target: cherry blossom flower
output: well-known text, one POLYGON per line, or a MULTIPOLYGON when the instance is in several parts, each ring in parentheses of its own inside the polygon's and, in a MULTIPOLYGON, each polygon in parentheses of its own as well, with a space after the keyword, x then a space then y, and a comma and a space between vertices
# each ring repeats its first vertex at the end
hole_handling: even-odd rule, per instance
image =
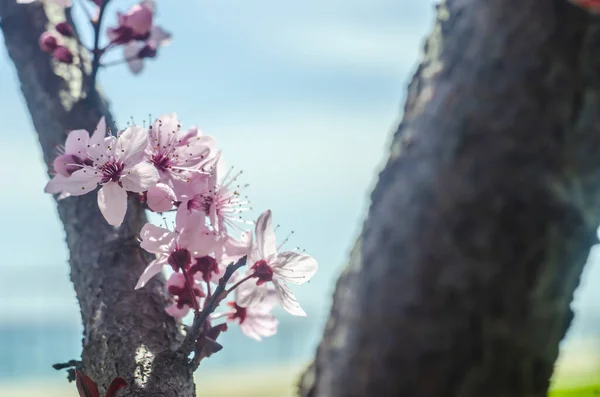
POLYGON ((145 0, 132 6, 125 14, 117 12, 118 22, 118 28, 107 28, 107 35, 113 44, 125 44, 134 40, 144 40, 149 37, 153 22, 153 16, 156 6, 154 1, 149 0, 145 0))
POLYGON ((180 123, 175 113, 171 113, 162 116, 150 126, 150 137, 146 152, 147 156, 158 171, 162 182, 172 187, 177 182, 188 182, 193 174, 201 173, 203 167, 211 168, 216 149, 216 143, 213 137, 196 134, 192 139, 187 132, 182 132, 180 123))
POLYGON ((167 292, 174 298, 175 302, 166 308, 167 313, 172 316, 179 319, 185 317, 194 306, 192 299, 196 299, 198 305, 200 305, 201 299, 206 296, 202 288, 202 285, 194 281, 192 288, 189 288, 186 284, 186 276, 182 273, 173 273, 167 282, 166 285, 167 292), (194 296, 192 298, 191 293, 193 289, 194 296))
MULTIPOLYGON (((251 234, 243 232, 240 239, 238 240, 228 235, 217 235, 213 247, 210 252, 211 256, 198 256, 194 258, 194 263, 190 269, 190 274, 197 278, 200 278, 206 282, 218 283, 219 279, 224 273, 227 265, 237 262, 239 259, 248 253, 251 246, 251 234)), ((236 274, 229 281, 234 282, 236 274)))
POLYGON ((143 60, 147 58, 155 58, 159 48, 168 45, 171 39, 171 34, 158 26, 152 26, 149 37, 144 41, 131 41, 126 44, 123 49, 124 57, 127 62, 128 66, 133 74, 139 74, 143 69, 143 60))
POLYGON ((149 280, 161 271, 164 265, 169 264, 175 272, 184 271, 188 271, 193 262, 193 258, 208 255, 213 247, 215 240, 214 234, 209 232, 204 223, 204 215, 197 213, 187 219, 185 224, 179 224, 173 232, 167 229, 156 226, 150 223, 145 224, 140 233, 141 242, 140 245, 144 250, 157 255, 157 258, 148 265, 139 279, 135 289, 143 288, 149 280))
POLYGON ((230 169, 221 182, 219 182, 218 167, 214 166, 211 174, 207 179, 202 175, 193 176, 186 191, 180 195, 179 200, 181 203, 178 208, 178 212, 177 216, 181 217, 194 211, 202 211, 209 218, 211 225, 217 233, 223 234, 227 232, 227 228, 240 228, 236 223, 253 223, 243 220, 240 214, 248 210, 248 200, 242 197, 239 190, 240 186, 232 186, 236 181, 242 172, 240 172, 232 176, 230 169))
POLYGON ((102 144, 107 132, 105 118, 101 117, 93 134, 90 138, 88 131, 81 129, 72 131, 68 134, 64 146, 58 146, 57 150, 59 154, 53 162, 54 177, 46 185, 45 192, 53 194, 62 192, 65 188, 66 178, 70 176, 76 171, 80 170, 84 166, 92 166, 93 162, 90 149, 98 146, 102 144))
POLYGON ((271 311, 278 301, 276 292, 273 286, 269 286, 266 292, 261 298, 261 300, 254 300, 249 306, 244 307, 239 304, 240 298, 248 294, 252 294, 254 288, 251 283, 245 282, 238 286, 235 290, 236 300, 226 303, 232 310, 222 313, 216 313, 211 316, 212 319, 227 317, 227 320, 238 323, 242 332, 247 336, 258 341, 265 337, 273 336, 277 330, 278 322, 275 317, 271 314, 271 311))
POLYGON ((316 273, 318 266, 316 260, 308 255, 289 251, 279 253, 274 232, 271 221, 271 211, 267 210, 258 217, 255 229, 255 240, 251 248, 247 261, 249 268, 247 277, 257 278, 256 284, 250 292, 238 298, 241 307, 248 307, 256 301, 262 301, 267 296, 269 289, 268 283, 272 283, 279 301, 283 308, 291 314, 299 316, 306 316, 286 282, 291 282, 297 284, 302 284, 309 280, 316 273))
POLYGON ((143 192, 158 182, 159 177, 155 168, 144 160, 144 153, 148 140, 148 134, 144 128, 137 126, 133 126, 128 128, 117 137, 112 136, 105 138, 101 144, 89 147, 90 160, 94 161, 92 165, 84 164, 76 171, 62 181, 62 189, 73 195, 83 195, 95 189, 99 183, 103 186, 98 192, 98 203, 100 210, 109 224, 119 227, 125 216, 127 205, 127 191, 136 192, 143 192))

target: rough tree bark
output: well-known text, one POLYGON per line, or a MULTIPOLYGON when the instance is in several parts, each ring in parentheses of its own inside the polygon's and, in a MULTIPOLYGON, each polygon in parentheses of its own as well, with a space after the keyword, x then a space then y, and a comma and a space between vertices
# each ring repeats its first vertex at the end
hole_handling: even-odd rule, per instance
POLYGON ((372 193, 369 213, 348 264, 337 285, 329 321, 314 362, 301 381, 300 394, 306 397, 401 396, 521 397, 546 396, 559 344, 572 320, 570 304, 590 247, 595 243, 600 214, 600 20, 562 0, 445 0, 438 6, 435 26, 425 45, 425 55, 409 87, 403 120, 394 136, 389 158, 372 193))
MULTIPOLYGON (((134 201, 130 202, 126 220, 121 228, 116 229, 108 225, 98 210, 95 193, 79 197, 70 198, 57 202, 58 213, 64 225, 70 255, 71 277, 80 304, 84 330, 82 359, 85 373, 98 383, 102 392, 116 375, 125 378, 131 386, 121 395, 130 396, 159 396, 186 397, 195 395, 192 375, 181 357, 177 358, 170 348, 180 341, 180 334, 174 320, 165 313, 164 279, 157 277, 146 287, 137 291, 133 290, 137 280, 148 262, 135 238, 146 219, 143 209, 134 201)), ((9 56, 15 65, 26 102, 42 148, 44 160, 49 164, 55 155, 55 145, 63 144, 68 130, 82 128, 93 131, 101 116, 108 116, 109 125, 113 125, 107 105, 99 92, 95 91, 86 96, 81 92, 88 82, 89 64, 84 74, 78 67, 54 64, 38 47, 38 38, 43 31, 65 18, 63 11, 50 5, 45 8, 40 3, 28 5, 16 4, 16 0, 0 0, 1 26, 9 56)))

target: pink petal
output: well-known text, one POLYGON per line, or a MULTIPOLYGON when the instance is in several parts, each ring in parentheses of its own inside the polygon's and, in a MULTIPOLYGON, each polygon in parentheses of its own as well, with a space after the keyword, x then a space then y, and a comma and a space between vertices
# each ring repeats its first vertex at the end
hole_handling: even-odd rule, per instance
POLYGON ((144 44, 136 41, 124 45, 123 49, 124 57, 127 61, 128 66, 133 74, 139 74, 143 69, 143 60, 138 57, 139 52, 144 46, 144 44))
POLYGON ((47 193, 52 194, 56 194, 60 193, 65 189, 65 185, 66 185, 70 184, 66 181, 67 178, 62 175, 58 174, 57 174, 47 183, 44 189, 44 192, 47 193))
POLYGON ((277 248, 275 235, 272 227, 271 218, 272 214, 270 210, 265 210, 259 217, 256 223, 255 231, 256 243, 256 248, 262 259, 266 260, 276 254, 277 248))
POLYGON ((145 128, 135 125, 128 128, 120 134, 117 140, 115 156, 118 156, 124 163, 132 165, 139 162, 143 159, 148 142, 148 134, 145 128))
POLYGON ((184 317, 189 313, 190 309, 190 307, 186 305, 183 305, 180 309, 177 304, 172 304, 165 309, 168 314, 175 318, 180 319, 184 317))
POLYGON ((74 154, 82 156, 87 152, 87 146, 89 142, 89 135, 87 131, 82 129, 74 130, 69 133, 65 142, 65 154, 74 154))
POLYGON ((165 212, 171 210, 173 207, 173 203, 176 199, 175 195, 172 189, 167 185, 162 183, 158 183, 157 185, 150 188, 147 193, 147 198, 146 202, 151 210, 157 212, 165 212))
POLYGON ((142 228, 140 232, 140 239, 141 237, 140 247, 145 250, 151 253, 157 254, 169 252, 172 244, 175 238, 175 233, 147 222, 142 228))
POLYGON ((63 190, 75 196, 86 194, 95 189, 103 177, 93 173, 97 171, 90 167, 85 167, 75 172, 69 177, 62 180, 63 190))
POLYGON ((156 185, 160 178, 158 172, 154 166, 146 162, 142 162, 135 165, 131 168, 127 170, 127 174, 120 180, 125 190, 138 193, 143 192, 156 185))
POLYGON ((121 225, 125 216, 127 207, 127 192, 115 182, 109 182, 102 187, 98 192, 98 205, 101 212, 109 224, 117 227, 121 225))
POLYGON ((286 284, 274 278, 272 282, 273 283, 280 303, 283 308, 289 313, 296 316, 306 316, 306 312, 301 308, 295 296, 286 284))
POLYGON ((243 323, 240 324, 241 331, 247 336, 258 341, 262 341, 262 337, 269 337, 275 335, 277 331, 278 322, 276 318, 269 314, 262 313, 257 315, 248 315, 243 323))
POLYGON ((275 273, 285 280, 297 284, 303 284, 312 278, 318 269, 318 265, 315 259, 308 255, 289 251, 287 252, 279 253, 276 258, 271 264, 275 273))
POLYGON ((153 26, 149 40, 155 43, 156 43, 157 47, 160 46, 165 46, 169 44, 171 40, 172 35, 168 32, 163 29, 159 26, 153 26))
POLYGON ((95 130, 94 131, 90 141, 91 144, 96 145, 101 144, 106 136, 107 130, 106 121, 104 115, 99 121, 95 130))
POLYGON ((178 287, 181 288, 185 287, 186 283, 186 279, 183 273, 173 273, 166 283, 166 287, 167 289, 172 286, 178 287))
POLYGON ((135 289, 141 288, 145 286, 149 280, 157 274, 161 272, 163 266, 167 259, 162 260, 159 258, 149 263, 143 273, 140 277, 137 284, 136 283, 135 289))

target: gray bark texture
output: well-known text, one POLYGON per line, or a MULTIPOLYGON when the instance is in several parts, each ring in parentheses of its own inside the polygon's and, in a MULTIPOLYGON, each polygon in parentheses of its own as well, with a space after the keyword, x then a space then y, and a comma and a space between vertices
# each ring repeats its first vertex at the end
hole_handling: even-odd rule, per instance
MULTIPOLYGON (((134 290, 135 283, 151 258, 145 256, 136 240, 140 228, 146 221, 144 210, 134 200, 130 200, 128 212, 124 223, 118 230, 108 225, 98 210, 96 193, 57 201, 58 214, 64 225, 70 257, 71 277, 81 309, 84 332, 82 358, 84 372, 97 383, 102 394, 112 379, 121 375, 131 386, 121 392, 120 396, 153 396, 186 397, 195 395, 192 373, 186 365, 186 358, 176 357, 172 349, 181 339, 177 324, 165 311, 164 278, 157 277, 141 290, 134 290)), ((101 116, 106 116, 110 125, 114 125, 106 103, 99 92, 95 90, 87 95, 81 92, 89 81, 89 61, 83 73, 80 67, 55 64, 38 46, 38 38, 43 31, 64 19, 65 15, 61 9, 51 5, 44 7, 41 2, 27 5, 17 4, 15 0, 0 0, 0 22, 8 53, 15 65, 23 94, 40 141, 44 159, 49 164, 55 156, 55 145, 63 144, 68 130, 84 128, 92 132, 101 116)), ((75 44, 70 42, 71 49, 77 51, 75 44)), ((74 357, 64 357, 66 361, 74 357)))
POLYGON ((368 215, 345 270, 338 281, 329 320, 314 361, 300 382, 301 397, 403 396, 410 397, 546 397, 559 344, 572 320, 570 304, 591 246, 597 242, 596 233, 600 218, 600 21, 565 0, 445 0, 438 5, 434 28, 426 42, 423 58, 409 86, 403 119, 393 138, 389 158, 372 193, 368 215))

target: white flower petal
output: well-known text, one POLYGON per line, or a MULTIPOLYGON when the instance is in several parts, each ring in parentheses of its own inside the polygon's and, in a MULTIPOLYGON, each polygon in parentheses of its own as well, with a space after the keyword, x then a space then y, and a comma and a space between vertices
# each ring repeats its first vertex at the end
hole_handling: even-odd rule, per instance
POLYGON ((164 262, 157 259, 148 264, 148 265, 139 279, 137 285, 136 283, 135 289, 141 288, 145 286, 149 280, 157 274, 161 272, 164 262))
POLYGON ((261 258, 265 260, 275 254, 277 250, 275 234, 272 227, 271 216, 272 214, 270 210, 265 210, 259 217, 256 223, 255 231, 256 243, 256 248, 261 258))
POLYGON ((287 281, 297 284, 303 284, 312 278, 318 269, 318 265, 315 259, 308 255, 295 252, 288 251, 277 254, 277 258, 271 263, 274 272, 287 281))
POLYGON ((85 158, 85 154, 87 151, 87 146, 89 142, 89 134, 85 129, 80 129, 71 131, 67 136, 65 143, 65 154, 74 154, 80 157, 85 158))
POLYGON ((306 316, 306 312, 302 309, 297 300, 295 296, 286 284, 274 278, 272 282, 275 287, 276 292, 280 303, 283 308, 289 313, 296 316, 306 316))
POLYGON ((142 162, 126 170, 126 174, 121 178, 121 182, 125 190, 138 193, 143 192, 156 185, 159 180, 159 176, 158 172, 154 166, 146 162, 142 162))
POLYGON ((119 136, 117 140, 115 156, 128 165, 132 165, 141 162, 145 154, 145 150, 148 144, 148 134, 146 129, 140 126, 136 126, 134 125, 124 130, 119 136))
POLYGON ((109 224, 117 227, 121 225, 125 216, 127 207, 127 192, 115 182, 109 182, 102 187, 98 192, 98 204, 101 212, 109 224))

